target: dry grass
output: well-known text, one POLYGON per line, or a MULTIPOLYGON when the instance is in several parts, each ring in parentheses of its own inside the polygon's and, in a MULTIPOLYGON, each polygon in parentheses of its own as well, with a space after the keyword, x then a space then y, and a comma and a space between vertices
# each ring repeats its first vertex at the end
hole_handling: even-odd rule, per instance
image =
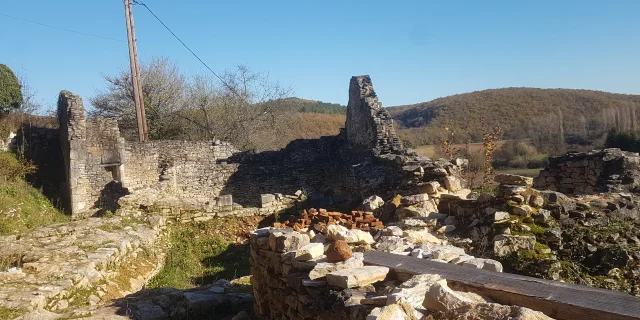
MULTIPOLYGON (((423 146, 419 146, 413 149, 418 155, 432 158, 437 156, 436 155, 438 147, 437 145, 425 145, 423 146)), ((483 153, 483 143, 470 143, 469 146, 469 153, 483 153)), ((467 146, 466 144, 455 144, 451 146, 455 150, 465 150, 467 146)), ((495 142, 497 149, 504 145, 507 140, 500 140, 495 142)))

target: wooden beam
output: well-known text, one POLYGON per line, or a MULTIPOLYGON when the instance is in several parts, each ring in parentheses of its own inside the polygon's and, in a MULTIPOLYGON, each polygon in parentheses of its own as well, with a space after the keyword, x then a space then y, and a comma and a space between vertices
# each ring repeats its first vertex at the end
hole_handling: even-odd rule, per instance
POLYGON ((455 290, 473 292, 491 299, 498 303, 508 305, 516 305, 542 312, 555 319, 568 320, 600 319, 617 320, 640 319, 640 299, 628 294, 616 291, 575 285, 506 273, 494 272, 394 254, 374 251, 364 253, 364 264, 388 267, 396 272, 414 275, 419 274, 438 274, 447 280, 450 287, 455 290))

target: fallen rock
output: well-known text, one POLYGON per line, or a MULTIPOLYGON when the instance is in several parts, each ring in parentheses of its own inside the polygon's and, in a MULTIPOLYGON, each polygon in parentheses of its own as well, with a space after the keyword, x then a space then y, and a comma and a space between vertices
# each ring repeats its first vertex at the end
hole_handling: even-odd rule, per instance
POLYGON ((429 310, 440 311, 444 311, 456 309, 476 303, 477 302, 449 288, 445 279, 441 279, 430 285, 425 295, 425 298, 423 302, 423 307, 429 310))
POLYGON ((409 246, 402 237, 396 236, 381 236, 378 241, 375 245, 375 247, 378 251, 391 252, 405 251, 409 246))
POLYGON ((461 180, 458 178, 454 176, 445 176, 443 179, 446 189, 450 191, 451 192, 455 192, 459 191, 463 189, 461 180))
POLYGON ((329 262, 318 262, 312 270, 310 271, 309 275, 309 279, 314 280, 325 277, 328 273, 336 271, 345 269, 358 268, 364 266, 364 257, 363 253, 359 252, 355 252, 352 257, 344 261, 340 262, 333 263, 329 262))
POLYGON ((422 319, 422 315, 413 308, 413 307, 402 300, 401 300, 396 303, 382 307, 374 308, 371 312, 366 318, 366 320, 417 320, 422 319))
POLYGON ((442 279, 438 274, 423 274, 421 275, 415 275, 392 290, 392 292, 387 295, 387 305, 393 304, 403 300, 410 304, 413 308, 422 309, 424 298, 431 285, 442 279))
MULTIPOLYGON (((324 245, 321 243, 310 243, 297 250, 295 255, 295 259, 301 261, 306 261, 317 258, 321 257, 324 253, 324 245)), ((344 260, 347 258, 343 259, 344 260)))
POLYGON ((510 306, 493 303, 479 303, 475 304, 469 304, 461 306, 455 309, 450 309, 443 313, 443 319, 472 320, 482 319, 505 320, 553 320, 553 319, 540 312, 517 306, 510 306))
POLYGON ((443 240, 439 239, 430 233, 426 228, 422 230, 408 230, 403 232, 403 236, 410 242, 419 244, 422 243, 443 244, 443 240))
POLYGON ((269 247, 274 251, 279 252, 283 252, 294 251, 301 248, 310 243, 309 236, 305 234, 301 234, 297 232, 290 232, 286 233, 280 232, 275 232, 269 235, 269 247))
POLYGON ((532 209, 529 205, 523 205, 521 206, 516 206, 512 207, 512 213, 515 215, 525 217, 529 216, 533 211, 533 207, 532 209))
POLYGON ((387 226, 384 230, 383 228, 382 235, 385 236, 402 236, 403 234, 403 230, 400 228, 396 226, 387 226))
POLYGON ((379 208, 380 208, 385 204, 384 200, 380 197, 376 195, 372 195, 364 200, 362 204, 363 210, 366 211, 370 211, 372 212, 379 208))
POLYGON ((334 224, 328 226, 327 231, 327 235, 330 240, 343 240, 349 244, 353 243, 360 244, 371 244, 375 243, 370 233, 361 230, 353 229, 350 230, 345 227, 338 225, 332 225, 334 224))
POLYGON ((494 237, 494 253, 500 257, 509 255, 520 250, 532 250, 535 248, 536 238, 535 236, 525 236, 509 235, 501 234, 494 237))
MULTIPOLYGON (((336 240, 327 247, 326 254, 328 262, 337 262, 344 261, 352 257, 353 255, 352 249, 349 246, 344 240, 336 240)), ((322 243, 320 244, 323 249, 322 243)))
POLYGON ((427 193, 421 193, 423 194, 418 194, 407 196, 401 198, 401 204, 403 205, 407 205, 407 206, 421 203, 429 200, 429 197, 427 193))
POLYGON ((364 267, 349 269, 345 269, 331 272, 326 275, 327 283, 330 285, 342 288, 351 288, 360 287, 374 283, 378 281, 384 280, 389 271, 389 268, 377 266, 364 266, 364 267))
POLYGON ((518 175, 508 174, 496 174, 494 177, 494 181, 500 184, 509 185, 525 186, 529 187, 533 186, 533 178, 518 175))

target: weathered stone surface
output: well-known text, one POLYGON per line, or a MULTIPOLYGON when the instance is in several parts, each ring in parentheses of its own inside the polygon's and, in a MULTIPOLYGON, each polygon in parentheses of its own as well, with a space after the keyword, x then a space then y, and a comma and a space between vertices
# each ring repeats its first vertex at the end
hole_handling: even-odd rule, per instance
POLYGON ((305 246, 310 243, 309 235, 296 232, 290 232, 286 233, 280 232, 275 232, 269 235, 269 246, 273 251, 280 252, 294 251, 299 249, 305 246))
POLYGON ((345 261, 353 256, 352 250, 347 243, 343 240, 336 240, 328 246, 326 252, 327 260, 332 263, 335 262, 345 261))
POLYGON ((451 192, 455 192, 459 191, 463 189, 462 182, 460 178, 453 176, 447 176, 443 178, 443 179, 446 189, 450 191, 451 192))
POLYGON ((526 205, 521 205, 523 206, 515 206, 511 208, 514 215, 525 217, 529 216, 532 212, 533 214, 533 210, 530 206, 526 205))
POLYGON ((364 258, 363 254, 359 252, 355 252, 352 257, 344 261, 340 262, 333 263, 327 262, 318 262, 314 268, 310 271, 309 276, 310 279, 313 280, 319 279, 325 277, 329 273, 335 271, 346 269, 357 268, 364 266, 363 262, 364 258))
POLYGON ((380 308, 375 308, 366 318, 366 320, 418 320, 422 318, 422 315, 413 308, 413 307, 402 300, 401 300, 393 304, 380 308))
POLYGON ((404 300, 414 308, 422 310, 424 298, 431 285, 442 279, 439 275, 431 274, 425 274, 423 275, 416 275, 404 282, 387 295, 387 304, 392 304, 402 300, 404 300))
POLYGON ((376 195, 372 195, 364 200, 362 204, 363 210, 366 211, 370 211, 372 212, 380 208, 384 205, 384 200, 380 197, 376 195))
POLYGON ((401 236, 403 235, 403 231, 400 227, 394 226, 388 226, 384 229, 383 230, 382 235, 385 236, 401 236))
POLYGON ((295 259, 298 260, 305 261, 318 258, 324 255, 324 245, 321 243, 309 243, 296 251, 295 259))
POLYGON ((426 229, 421 230, 407 230, 403 232, 403 236, 409 241, 413 243, 418 243, 416 244, 424 243, 441 244, 444 242, 433 235, 426 229))
POLYGON ((530 187, 533 186, 533 178, 518 175, 508 174, 496 174, 494 177, 494 181, 500 184, 511 185, 526 186, 530 187))
POLYGON ((506 256, 511 254, 520 250, 533 250, 535 246, 536 240, 536 236, 526 236, 506 235, 502 234, 494 237, 494 253, 498 256, 506 256))
POLYGON ((427 193, 422 193, 424 194, 418 194, 407 196, 401 198, 401 204, 406 205, 413 205, 417 204, 422 203, 429 200, 429 197, 427 193))
POLYGON ((442 279, 430 285, 426 293, 423 303, 424 308, 437 311, 444 311, 456 309, 476 303, 477 302, 457 292, 450 289, 447 284, 446 280, 442 279))
POLYGON ((375 248, 379 251, 392 252, 399 252, 404 251, 410 246, 402 237, 396 236, 382 236, 377 240, 379 241, 375 244, 375 248))
POLYGON ((443 316, 447 319, 470 320, 482 319, 505 320, 551 320, 553 319, 540 312, 517 306, 509 306, 492 303, 479 303, 475 304, 471 304, 463 305, 454 309, 447 310, 443 316))
POLYGON ((498 223, 502 222, 509 221, 510 217, 509 213, 501 211, 498 211, 494 213, 494 222, 498 223))
POLYGON ((375 243, 370 233, 360 230, 355 229, 351 229, 351 230, 339 225, 329 225, 328 228, 327 235, 330 240, 343 240, 350 244, 371 244, 375 243))
POLYGON ((368 285, 383 280, 389 272, 389 268, 376 266, 366 266, 358 268, 340 270, 328 273, 326 276, 327 281, 329 285, 345 288, 353 288, 368 285))

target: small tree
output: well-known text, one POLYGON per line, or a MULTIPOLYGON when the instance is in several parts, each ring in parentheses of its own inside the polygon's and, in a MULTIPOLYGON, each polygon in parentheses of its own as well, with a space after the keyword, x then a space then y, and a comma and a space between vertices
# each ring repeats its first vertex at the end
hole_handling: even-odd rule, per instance
POLYGON ((19 109, 23 102, 23 98, 19 81, 11 69, 7 66, 3 64, 0 64, 0 114, 6 114, 19 109))

